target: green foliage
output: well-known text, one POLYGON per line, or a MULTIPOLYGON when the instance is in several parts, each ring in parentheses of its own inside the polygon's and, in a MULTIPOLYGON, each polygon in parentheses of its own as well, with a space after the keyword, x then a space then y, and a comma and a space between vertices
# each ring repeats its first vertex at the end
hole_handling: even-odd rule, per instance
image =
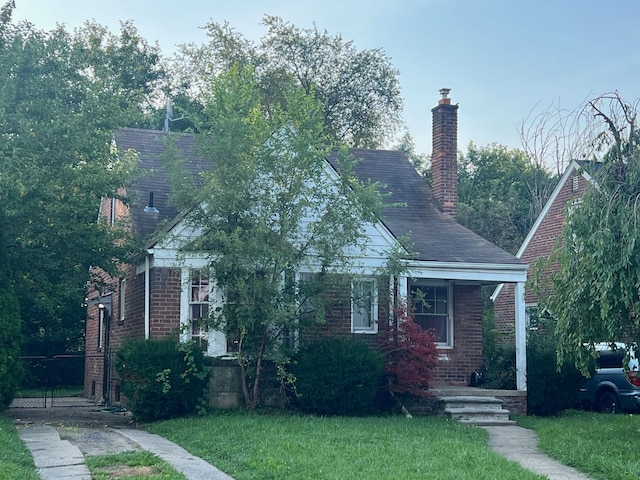
POLYGON ((352 162, 344 150, 328 150, 329 140, 323 135, 322 110, 316 99, 290 83, 276 103, 263 96, 254 71, 233 67, 229 73, 218 77, 212 84, 208 93, 206 107, 210 130, 200 136, 203 157, 211 159, 211 168, 202 174, 202 187, 183 183, 180 159, 169 159, 168 168, 180 209, 190 212, 185 221, 201 229, 203 234, 187 248, 208 252, 210 274, 225 303, 213 313, 209 326, 226 331, 229 338, 237 342, 237 360, 243 371, 243 394, 247 408, 255 408, 258 404, 262 363, 266 357, 279 362, 286 361, 287 351, 281 347, 286 344, 289 333, 324 320, 323 293, 334 277, 329 273, 336 270, 347 271, 348 261, 344 256, 345 247, 360 247, 366 239, 364 224, 377 220, 382 204, 376 185, 361 185, 350 170, 352 162), (342 174, 335 177, 325 160, 333 152, 342 174), (295 273, 319 272, 307 279, 295 273), (315 264, 307 264, 312 256, 315 264))
POLYGON ((110 149, 113 130, 118 127, 140 123, 150 95, 161 75, 156 49, 146 44, 130 24, 122 24, 120 35, 112 35, 105 28, 89 23, 72 34, 61 26, 49 32, 38 30, 31 23, 11 23, 12 5, 6 4, 0 22, 0 161, 0 206, 2 229, 6 232, 8 260, 13 276, 13 285, 20 304, 26 353, 50 355, 56 353, 77 352, 84 347, 83 323, 86 313, 83 303, 90 265, 98 265, 115 272, 115 259, 125 258, 129 252, 126 229, 98 222, 97 214, 101 198, 109 196, 119 198, 118 191, 135 173, 135 158, 117 158, 110 149))
POLYGON ((371 413, 377 388, 383 372, 383 357, 359 339, 332 337, 317 341, 302 348, 295 356, 290 369, 295 379, 296 404, 302 411, 322 415, 360 415, 371 413))
POLYGON ((515 347, 510 341, 507 345, 502 339, 502 334, 495 329, 494 311, 485 307, 483 314, 483 355, 482 378, 484 388, 516 390, 516 382, 515 347))
POLYGON ((557 341, 553 333, 553 320, 549 319, 541 330, 529 332, 527 351, 527 389, 528 393, 527 404, 528 414, 542 416, 555 415, 562 411, 576 406, 579 389, 586 379, 575 367, 571 362, 565 362, 558 367, 556 355, 556 347, 557 341))
POLYGON ((4 272, 0 271, 0 412, 9 406, 16 393, 22 373, 22 367, 20 356, 21 339, 19 306, 16 297, 4 277, 4 272))
MULTIPOLYGON (((20 439, 16 428, 11 419, 4 415, 0 415, 0 477, 4 480, 37 480, 42 478, 38 473, 34 465, 33 457, 25 445, 20 439)), ((0 11, 0 19, 2 14, 0 11)))
POLYGON ((517 417, 517 423, 525 428, 534 430, 540 439, 539 447, 544 453, 566 465, 572 466, 590 477, 611 480, 627 480, 637 478, 640 471, 640 460, 637 454, 637 444, 634 440, 640 430, 640 415, 614 415, 572 410, 553 418, 540 418, 533 416, 517 417))
POLYGON ((640 217, 638 209, 640 202, 640 151, 635 108, 614 94, 593 99, 585 109, 585 114, 603 123, 597 126, 600 133, 591 141, 599 147, 600 163, 586 166, 595 181, 588 189, 581 202, 568 205, 568 216, 561 238, 548 260, 537 267, 532 278, 541 306, 557 317, 558 362, 573 361, 583 373, 587 374, 595 354, 592 344, 604 341, 619 341, 638 342, 640 338, 640 217), (550 276, 543 276, 551 267, 556 267, 550 276))
MULTIPOLYGON (((151 431, 174 441, 220 468, 235 479, 302 480, 356 479, 385 480, 396 478, 405 480, 444 479, 469 480, 541 480, 540 476, 530 472, 492 451, 487 445, 488 433, 480 428, 473 428, 440 416, 405 418, 405 416, 331 417, 273 414, 237 412, 213 412, 207 416, 153 423, 148 427, 151 431), (225 440, 212 442, 212 438, 225 440)), ((630 427, 624 439, 630 447, 636 447, 630 427)), ((637 459, 632 455, 625 455, 629 459, 637 459)))
POLYGON ((193 96, 205 91, 210 80, 237 67, 255 69, 261 93, 272 102, 280 100, 292 81, 307 94, 314 96, 321 103, 323 129, 333 140, 350 146, 369 148, 379 146, 392 136, 401 122, 402 99, 399 86, 399 74, 382 50, 357 50, 352 42, 343 40, 340 35, 333 36, 316 28, 300 29, 276 17, 266 15, 263 22, 268 31, 258 44, 249 41, 225 23, 210 22, 205 27, 210 40, 207 45, 197 47, 193 45, 183 46, 178 60, 173 69, 177 74, 178 92, 184 91, 186 85, 188 93, 193 96))
POLYGON ((523 151, 515 149, 510 150, 503 146, 495 144, 485 147, 477 147, 470 142, 467 153, 460 158, 458 168, 458 195, 459 205, 458 220, 461 224, 506 250, 515 254, 544 206, 555 185, 557 179, 546 169, 534 163, 523 151))
POLYGON ((116 368, 122 380, 122 391, 127 399, 127 405, 137 421, 150 421, 187 415, 198 412, 206 403, 205 395, 208 382, 208 372, 204 365, 204 358, 201 350, 192 343, 179 343, 173 340, 133 340, 125 343, 117 353, 116 368))

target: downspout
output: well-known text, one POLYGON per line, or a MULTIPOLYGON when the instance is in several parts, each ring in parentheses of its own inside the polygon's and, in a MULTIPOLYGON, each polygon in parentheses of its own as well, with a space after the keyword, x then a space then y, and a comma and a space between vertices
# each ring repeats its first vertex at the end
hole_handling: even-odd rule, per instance
POLYGON ((145 340, 148 340, 150 336, 150 256, 152 253, 152 249, 151 251, 147 251, 147 255, 145 257, 145 283, 144 306, 144 320, 145 340))

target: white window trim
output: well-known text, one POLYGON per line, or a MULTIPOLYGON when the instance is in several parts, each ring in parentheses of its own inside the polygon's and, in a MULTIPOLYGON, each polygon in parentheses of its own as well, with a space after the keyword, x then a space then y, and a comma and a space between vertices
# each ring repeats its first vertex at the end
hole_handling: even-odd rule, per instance
MULTIPOLYGON (((454 296, 453 298, 454 284, 452 281, 436 280, 428 279, 421 277, 413 277, 415 281, 413 283, 418 285, 429 286, 447 286, 447 328, 449 340, 448 342, 436 342, 436 348, 445 350, 448 349, 453 349, 455 344, 454 317, 454 296)), ((408 282, 407 289, 410 295, 410 282, 408 282)))
POLYGON ((378 331, 378 284, 375 278, 371 277, 358 277, 353 280, 351 284, 351 301, 350 305, 351 319, 351 332, 361 334, 376 334, 378 331), (354 321, 354 315, 356 308, 355 309, 354 299, 355 285, 364 282, 373 284, 371 315, 372 325, 369 327, 356 327, 354 321))
MULTIPOLYGON (((192 273, 199 268, 183 268, 181 275, 181 285, 180 332, 180 342, 187 342, 191 340, 190 304, 191 285, 192 273)), ((221 331, 210 329, 208 333, 208 350, 204 352, 206 356, 215 357, 223 356, 228 354, 227 347, 227 339, 225 334, 221 331)), ((210 276, 209 283, 209 312, 216 308, 222 301, 220 293, 214 286, 210 276)))

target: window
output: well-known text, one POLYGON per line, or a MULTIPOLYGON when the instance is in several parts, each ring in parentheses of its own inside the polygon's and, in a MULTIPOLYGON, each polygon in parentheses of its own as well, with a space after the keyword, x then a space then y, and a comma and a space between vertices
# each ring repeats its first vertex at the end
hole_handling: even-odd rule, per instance
POLYGON ((453 317, 450 284, 445 282, 439 283, 429 283, 419 280, 415 280, 410 283, 410 293, 415 322, 424 329, 433 329, 436 334, 438 347, 453 347, 453 317))
POLYGON ((352 295, 351 310, 352 332, 373 333, 377 333, 377 291, 375 279, 357 279, 352 284, 352 295))
POLYGON ((210 292, 209 279, 205 274, 199 271, 195 271, 192 276, 190 286, 189 309, 189 321, 191 332, 191 339, 203 348, 205 352, 208 348, 208 335, 207 322, 209 315, 209 296, 210 292))

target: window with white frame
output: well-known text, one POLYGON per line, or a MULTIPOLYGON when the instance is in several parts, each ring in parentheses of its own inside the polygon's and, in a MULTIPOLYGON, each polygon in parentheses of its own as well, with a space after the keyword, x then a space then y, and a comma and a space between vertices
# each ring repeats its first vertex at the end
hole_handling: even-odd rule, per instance
POLYGON ((191 339, 201 346, 205 352, 208 348, 208 335, 207 322, 209 315, 209 306, 210 286, 209 277, 204 273, 200 271, 194 271, 191 278, 190 285, 189 308, 189 321, 191 332, 191 339))
POLYGON ((377 333, 377 318, 378 314, 377 295, 377 285, 374 279, 361 278, 353 281, 352 286, 351 313, 352 332, 357 333, 377 333))
POLYGON ((439 348, 449 348, 453 347, 453 313, 452 290, 450 282, 440 282, 428 281, 424 279, 415 279, 410 282, 409 289, 415 322, 425 330, 434 329, 437 338, 436 342, 439 348))

